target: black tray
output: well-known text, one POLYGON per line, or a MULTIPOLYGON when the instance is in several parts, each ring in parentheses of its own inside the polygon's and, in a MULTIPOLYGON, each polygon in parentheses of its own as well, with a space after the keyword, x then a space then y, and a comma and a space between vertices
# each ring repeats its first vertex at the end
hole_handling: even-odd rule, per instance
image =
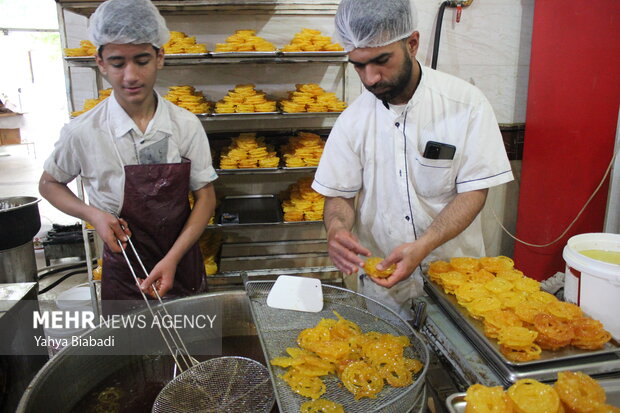
POLYGON ((276 195, 249 195, 245 196, 228 196, 223 198, 221 205, 217 214, 216 221, 217 225, 225 226, 230 225, 245 225, 268 224, 274 224, 281 223, 282 219, 279 202, 276 195))

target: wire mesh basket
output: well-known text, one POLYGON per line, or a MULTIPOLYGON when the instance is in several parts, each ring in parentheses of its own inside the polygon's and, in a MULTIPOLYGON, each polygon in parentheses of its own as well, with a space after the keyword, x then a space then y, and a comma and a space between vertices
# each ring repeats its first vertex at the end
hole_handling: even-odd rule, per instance
POLYGON ((412 345, 405 349, 405 357, 419 359, 425 367, 414 377, 414 381, 410 386, 397 388, 386 385, 375 399, 364 398, 357 400, 342 384, 338 378, 332 375, 323 378, 327 391, 322 397, 341 404, 346 411, 366 412, 399 413, 408 412, 414 407, 424 391, 424 380, 429 362, 429 354, 423 339, 412 329, 410 325, 391 310, 376 301, 346 289, 326 285, 322 286, 324 303, 323 310, 317 313, 302 312, 272 308, 265 303, 274 281, 248 281, 245 286, 250 302, 250 306, 273 383, 277 403, 282 413, 299 413, 301 404, 309 400, 293 392, 290 388, 280 377, 286 369, 270 365, 269 360, 279 356, 284 356, 286 347, 297 347, 297 335, 304 329, 314 327, 323 318, 335 318, 334 311, 338 312, 341 316, 359 325, 363 332, 373 331, 408 337, 412 345))

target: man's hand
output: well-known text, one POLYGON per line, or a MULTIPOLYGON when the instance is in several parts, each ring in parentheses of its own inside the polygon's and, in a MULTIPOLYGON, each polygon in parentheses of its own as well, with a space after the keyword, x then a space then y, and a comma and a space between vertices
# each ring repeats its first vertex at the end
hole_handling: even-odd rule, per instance
POLYGON ((332 230, 328 234, 328 253, 334 264, 339 270, 348 275, 357 272, 360 267, 362 267, 364 262, 357 255, 371 256, 371 252, 360 244, 356 237, 344 228, 332 230))
POLYGON ((90 214, 89 221, 93 226, 99 235, 113 253, 120 253, 121 249, 116 240, 120 240, 125 250, 127 242, 127 239, 132 235, 127 223, 123 218, 118 218, 111 214, 100 210, 96 210, 90 214))
POLYGON ((177 265, 173 260, 164 258, 157 263, 147 278, 141 281, 140 287, 143 292, 153 297, 156 297, 153 291, 153 287, 156 290, 160 297, 163 297, 173 286, 177 265))
POLYGON ((384 287, 389 288, 406 279, 413 273, 416 268, 427 255, 426 251, 419 246, 417 242, 402 244, 393 250, 391 254, 387 258, 377 265, 377 269, 384 270, 394 263, 397 269, 388 278, 380 278, 368 277, 375 283, 384 287))

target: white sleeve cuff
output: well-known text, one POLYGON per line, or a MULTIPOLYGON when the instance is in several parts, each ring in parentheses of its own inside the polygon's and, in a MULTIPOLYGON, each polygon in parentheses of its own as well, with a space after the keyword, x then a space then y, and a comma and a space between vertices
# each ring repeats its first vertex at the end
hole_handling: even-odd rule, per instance
POLYGON ((456 183, 456 188, 458 193, 468 192, 470 191, 489 188, 491 187, 500 185, 514 180, 512 170, 507 170, 502 172, 495 175, 456 183))
POLYGON ((352 198, 356 196, 360 189, 342 189, 329 187, 322 184, 315 179, 312 184, 312 188, 319 193, 327 197, 333 197, 352 198))

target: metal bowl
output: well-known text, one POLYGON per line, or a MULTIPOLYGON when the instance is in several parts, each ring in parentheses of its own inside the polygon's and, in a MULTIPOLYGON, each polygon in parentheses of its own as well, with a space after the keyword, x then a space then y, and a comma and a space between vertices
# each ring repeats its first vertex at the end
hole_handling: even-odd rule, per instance
POLYGON ((37 204, 41 199, 34 197, 22 196, 24 197, 16 197, 0 198, 0 228, 3 228, 0 232, 0 250, 10 249, 28 242, 35 236, 41 227, 39 210, 37 204))

